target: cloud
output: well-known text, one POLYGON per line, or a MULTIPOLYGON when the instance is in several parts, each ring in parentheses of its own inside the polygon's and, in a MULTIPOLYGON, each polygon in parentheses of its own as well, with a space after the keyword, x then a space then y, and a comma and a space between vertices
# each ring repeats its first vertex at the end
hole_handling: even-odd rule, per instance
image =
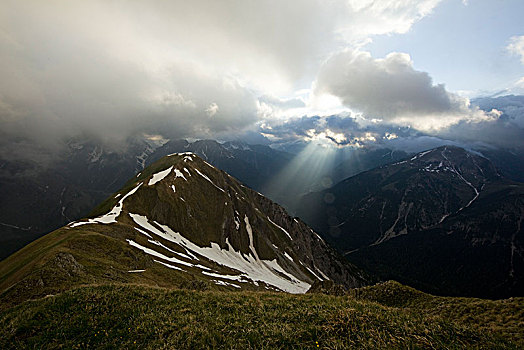
POLYGON ((329 116, 305 116, 298 118, 294 118, 281 122, 272 125, 266 124, 261 125, 259 131, 265 136, 271 139, 274 144, 306 141, 308 142, 312 141, 321 144, 341 147, 345 146, 360 147, 381 145, 391 140, 401 137, 405 137, 417 135, 421 135, 421 133, 413 129, 389 124, 379 123, 362 123, 357 117, 344 115, 333 115, 329 116))
POLYGON ((523 65, 524 63, 524 35, 522 36, 514 36, 510 38, 510 41, 506 48, 509 52, 515 55, 520 56, 520 60, 523 65))
MULTIPOLYGON (((26 3, 6 1, 2 3, 0 12, 4 25, 0 37, 0 74, 2 78, 0 85, 0 122, 3 133, 35 140, 39 144, 52 144, 66 137, 82 133, 91 134, 108 143, 118 144, 134 133, 161 133, 169 137, 209 137, 215 133, 234 129, 241 130, 257 121, 256 97, 251 90, 242 85, 235 77, 217 72, 198 61, 189 60, 183 55, 163 53, 167 48, 156 41, 151 24, 141 33, 139 22, 140 13, 115 7, 115 3, 69 1, 33 2, 31 7, 26 3), (219 105, 221 113, 210 119, 208 114, 217 114, 219 105)), ((166 21, 168 17, 159 14, 159 22, 166 21)))
POLYGON ((496 147, 509 148, 520 151, 524 151, 524 96, 510 96, 494 98, 481 98, 472 101, 473 109, 496 116, 488 120, 472 122, 468 120, 461 120, 450 126, 428 132, 420 130, 407 126, 401 126, 391 121, 385 120, 379 122, 366 119, 359 114, 322 116, 305 116, 284 121, 277 121, 261 124, 258 131, 271 140, 274 145, 311 141, 329 146, 342 147, 346 146, 355 147, 384 147, 414 152, 435 147, 446 144, 451 144, 468 148, 496 147))
POLYGON ((339 30, 348 40, 362 39, 374 35, 397 33, 407 33, 413 24, 428 15, 432 13, 433 10, 442 0, 406 0, 402 1, 390 0, 385 1, 367 0, 349 0, 348 5, 352 16, 351 25, 339 30))
POLYGON ((218 105, 217 104, 213 102, 214 103, 211 103, 205 111, 208 116, 211 117, 215 116, 218 113, 219 109, 218 105))
POLYGON ((298 98, 283 99, 273 96, 269 95, 265 95, 258 98, 259 102, 264 103, 271 106, 283 109, 287 109, 300 108, 306 107, 305 103, 302 99, 298 98))
POLYGON ((483 121, 493 118, 481 111, 469 108, 469 100, 447 91, 442 83, 435 85, 428 73, 414 69, 410 56, 404 53, 391 53, 382 59, 374 59, 369 52, 348 49, 333 56, 327 60, 321 68, 315 84, 315 94, 331 94, 341 99, 344 104, 350 108, 363 113, 366 117, 379 119, 405 125, 411 125, 422 130, 435 130, 455 124, 463 120, 472 121, 483 121))
POLYGON ((0 125, 4 140, 22 138, 41 145, 50 145, 70 136, 87 133, 107 143, 119 144, 135 133, 161 134, 165 137, 211 137, 253 129, 262 117, 269 117, 277 111, 303 108, 303 100, 291 97, 296 89, 309 87, 324 59, 333 52, 375 35, 406 32, 414 23, 430 13, 439 1, 391 0, 387 1, 305 0, 273 1, 155 0, 143 2, 60 0, 4 0, 0 4, 0 125))
MULTIPOLYGON (((473 100, 472 103, 479 106, 483 110, 489 111, 494 110, 501 114, 498 120, 500 123, 505 125, 512 129, 517 128, 524 129, 524 96, 506 95, 508 96, 504 96, 493 98, 481 98, 473 100)), ((524 138, 519 140, 524 143, 524 138)))

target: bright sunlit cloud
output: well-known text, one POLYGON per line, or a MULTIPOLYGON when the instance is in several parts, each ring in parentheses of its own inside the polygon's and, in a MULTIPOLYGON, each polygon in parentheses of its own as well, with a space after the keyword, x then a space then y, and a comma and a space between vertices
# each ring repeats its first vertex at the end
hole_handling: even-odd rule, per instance
POLYGON ((315 84, 315 93, 324 96, 329 93, 341 100, 346 107, 362 112, 367 119, 375 118, 399 125, 410 126, 423 131, 437 131, 463 121, 474 122, 490 121, 497 116, 470 107, 470 101, 466 98, 447 91, 442 83, 435 85, 428 73, 416 70, 409 55, 405 53, 390 53, 384 58, 373 58, 369 52, 349 49, 334 55, 323 64, 315 84))

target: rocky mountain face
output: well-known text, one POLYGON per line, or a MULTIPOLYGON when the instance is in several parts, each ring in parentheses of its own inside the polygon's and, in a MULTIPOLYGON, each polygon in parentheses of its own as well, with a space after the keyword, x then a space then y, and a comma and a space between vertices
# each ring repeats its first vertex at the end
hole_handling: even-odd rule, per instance
POLYGON ((365 284, 368 279, 365 274, 342 258, 303 222, 288 215, 284 209, 258 193, 246 187, 225 172, 219 170, 191 152, 166 156, 145 169, 99 206, 88 219, 76 221, 30 244, 0 263, 0 288, 7 297, 18 298, 49 294, 81 283, 119 282, 166 286, 200 285, 233 289, 267 289, 298 293, 305 293, 315 281, 331 280, 346 287, 356 287, 365 284))
POLYGON ((524 234, 522 224, 524 216, 524 185, 506 180, 486 158, 456 147, 446 146, 417 154, 402 161, 380 167, 347 179, 327 190, 304 196, 299 215, 338 249, 351 261, 367 268, 385 278, 394 278, 428 291, 441 294, 498 297, 524 294, 524 234))
POLYGON ((486 157, 499 169, 501 174, 505 177, 511 180, 519 182, 524 182, 524 154, 520 151, 515 151, 504 149, 483 149, 479 151, 486 157))

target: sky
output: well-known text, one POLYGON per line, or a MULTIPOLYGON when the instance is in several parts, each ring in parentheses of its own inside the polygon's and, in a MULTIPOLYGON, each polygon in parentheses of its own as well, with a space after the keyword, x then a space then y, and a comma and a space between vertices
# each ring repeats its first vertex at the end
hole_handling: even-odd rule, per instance
POLYGON ((511 113, 498 109, 482 110, 471 103, 471 98, 499 93, 520 95, 524 90, 524 27, 519 17, 524 11, 524 1, 440 0, 246 0, 142 1, 120 0, 0 0, 0 152, 19 155, 32 145, 50 149, 69 137, 89 135, 114 148, 136 134, 168 138, 205 138, 226 139, 255 134, 267 142, 320 141, 336 147, 359 147, 387 142, 400 138, 433 137, 468 142, 488 143, 496 146, 524 148, 524 106, 512 108, 511 113))
POLYGON ((517 0, 488 1, 484 0, 471 0, 467 2, 448 0, 438 5, 430 15, 413 25, 409 32, 401 35, 384 36, 376 37, 366 48, 375 56, 383 56, 392 51, 408 52, 413 59, 416 69, 429 72, 436 83, 444 83, 449 90, 464 93, 471 97, 487 95, 506 89, 512 89, 524 73, 523 67, 518 56, 507 50, 513 36, 520 36, 524 31, 524 26, 521 19, 524 12, 524 2, 517 0), (452 62, 453 66, 448 65, 452 62))

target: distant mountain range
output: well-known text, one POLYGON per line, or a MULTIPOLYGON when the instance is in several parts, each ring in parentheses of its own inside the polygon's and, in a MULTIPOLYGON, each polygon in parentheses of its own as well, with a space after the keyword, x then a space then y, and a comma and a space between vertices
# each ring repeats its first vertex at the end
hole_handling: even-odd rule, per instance
POLYGON ((178 153, 167 156, 152 164, 126 183, 124 187, 101 204, 88 218, 73 222, 47 235, 23 248, 0 263, 0 289, 3 297, 14 302, 55 293, 78 285, 94 283, 136 283, 156 286, 179 287, 186 285, 214 288, 261 290, 267 289, 297 293, 305 293, 315 281, 331 280, 348 288, 361 286, 370 280, 367 275, 337 254, 314 232, 301 221, 288 215, 284 209, 198 157, 193 153, 178 153))
POLYGON ((184 140, 175 140, 165 144, 150 155, 146 163, 150 163, 170 153, 190 151, 198 155, 218 168, 227 172, 249 186, 282 205, 291 212, 295 211, 301 196, 311 191, 325 188, 338 181, 361 172, 405 157, 408 153, 386 149, 368 149, 356 150, 344 155, 335 153, 332 165, 319 169, 317 156, 311 155, 303 156, 305 149, 293 149, 299 154, 293 154, 262 145, 251 145, 240 142, 226 142, 222 143, 212 140, 202 140, 191 142, 184 140))
POLYGON ((231 142, 220 143, 213 140, 203 140, 191 142, 184 140, 176 140, 161 144, 145 139, 132 139, 124 151, 119 152, 109 151, 94 141, 74 139, 68 142, 63 153, 50 165, 43 166, 34 161, 0 159, 0 260, 40 236, 88 214, 95 206, 124 185, 127 180, 146 166, 168 154, 179 152, 193 152, 220 169, 226 171, 250 187, 264 194, 293 213, 301 196, 309 191, 325 188, 323 180, 327 180, 329 185, 346 177, 405 156, 404 152, 395 152, 385 149, 356 151, 352 158, 344 159, 334 168, 320 169, 316 174, 310 171, 316 160, 307 158, 299 167, 293 161, 296 155, 276 150, 268 146, 231 142))
POLYGON ((298 214, 352 262, 367 269, 385 279, 395 279, 424 290, 447 295, 465 295, 481 297, 502 297, 524 294, 524 184, 507 180, 488 159, 457 147, 444 146, 417 154, 404 160, 368 171, 347 179, 326 190, 304 196, 298 214))
MULTIPOLYGON (((118 151, 110 151, 91 139, 70 139, 60 154, 44 166, 38 159, 0 159, 0 260, 39 237, 87 215, 100 203, 146 167, 173 153, 191 152, 217 168, 227 172, 253 190, 280 204, 292 215, 299 215, 354 264, 383 279, 394 279, 432 293, 492 297, 523 295, 524 254, 522 232, 522 189, 524 178, 524 155, 517 150, 486 147, 475 150, 447 146, 415 154, 383 148, 327 149, 312 144, 298 143, 277 149, 266 145, 251 145, 241 142, 219 142, 212 140, 155 140, 145 137, 128 140, 126 146, 118 151)), ((500 117, 515 121, 523 111, 524 98, 520 96, 507 96, 498 98, 471 101, 484 109, 497 108, 505 113, 500 117)))

